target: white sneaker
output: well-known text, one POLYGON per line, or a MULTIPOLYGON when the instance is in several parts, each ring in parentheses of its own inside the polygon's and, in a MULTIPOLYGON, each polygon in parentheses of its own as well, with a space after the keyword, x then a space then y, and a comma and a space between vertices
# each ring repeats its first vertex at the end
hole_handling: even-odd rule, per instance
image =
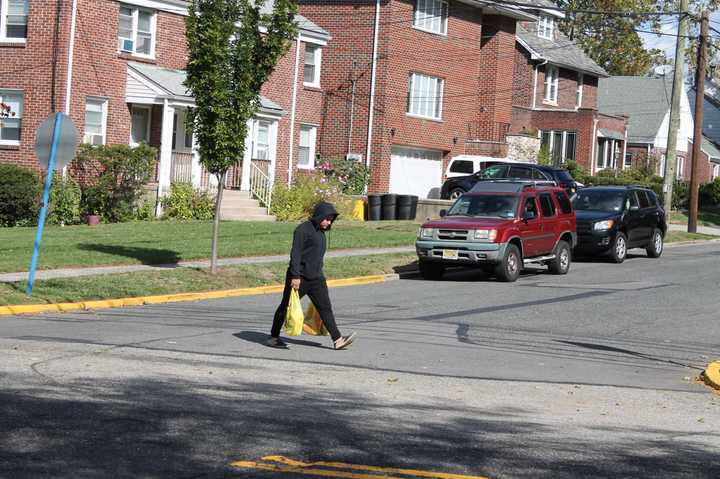
POLYGON ((345 349, 350 346, 353 342, 355 338, 355 332, 353 332, 347 336, 342 336, 334 341, 334 349, 337 350, 345 349))

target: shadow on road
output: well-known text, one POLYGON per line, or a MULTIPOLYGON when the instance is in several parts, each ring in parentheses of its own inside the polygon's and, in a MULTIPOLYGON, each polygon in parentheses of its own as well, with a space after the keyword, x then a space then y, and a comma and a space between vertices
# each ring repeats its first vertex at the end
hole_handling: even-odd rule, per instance
POLYGON ((176 251, 167 249, 136 247, 90 243, 78 244, 78 249, 89 251, 94 251, 114 256, 123 256, 136 259, 146 265, 155 265, 173 267, 182 259, 176 251))
POLYGON ((285 385, 239 381, 228 384, 204 381, 134 379, 121 381, 90 379, 56 387, 6 388, 0 394, 0 469, 3 477, 218 478, 259 477, 295 478, 308 476, 231 469, 229 463, 243 459, 254 460, 272 453, 307 461, 321 460, 498 477, 530 477, 544 479, 608 478, 631 477, 714 479, 720 476, 719 452, 701 444, 693 432, 663 430, 661 423, 643 429, 629 428, 606 428, 563 423, 545 424, 532 419, 536 412, 515 408, 491 408, 444 405, 399 399, 389 405, 373 397, 340 389, 297 387, 289 380, 285 385))
MULTIPOLYGON (((238 333, 234 333, 233 336, 246 341, 262 345, 265 345, 270 335, 255 331, 243 331, 238 333)), ((283 335, 283 341, 289 344, 332 349, 326 346, 319 342, 295 339, 283 335)))

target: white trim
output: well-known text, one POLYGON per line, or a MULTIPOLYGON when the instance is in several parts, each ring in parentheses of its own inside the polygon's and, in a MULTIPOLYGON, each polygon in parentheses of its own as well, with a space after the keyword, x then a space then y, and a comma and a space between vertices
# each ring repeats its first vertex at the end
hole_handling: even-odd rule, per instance
POLYGON ((189 15, 187 2, 182 1, 162 0, 122 0, 120 3, 151 9, 173 13, 178 15, 187 16, 189 15))
POLYGON ((305 47, 303 57, 303 84, 305 87, 320 88, 322 59, 322 47, 315 44, 309 44, 305 43, 305 47), (308 46, 312 49, 312 53, 314 62, 312 66, 314 67, 313 74, 313 82, 306 82, 304 78, 304 70, 307 63, 308 46))
POLYGON ((25 4, 27 11, 25 27, 26 27, 26 37, 20 38, 10 38, 6 36, 7 32, 7 20, 9 8, 9 0, 0 0, 0 43, 26 43, 28 31, 27 31, 30 17, 29 6, 30 0, 25 0, 25 4))
MULTIPOLYGON (((412 28, 427 33, 447 37, 448 28, 449 6, 449 2, 446 0, 415 0, 415 3, 413 11, 412 28), (419 2, 423 2, 424 7, 427 8, 430 3, 430 10, 432 13, 432 3, 439 3, 441 11, 440 14, 440 30, 434 30, 425 26, 418 24, 419 20, 418 16, 419 12, 419 2)), ((426 16, 423 20, 426 25, 427 23, 428 15, 427 10, 421 12, 426 16)))
POLYGON ((575 110, 579 109, 582 107, 584 91, 584 74, 581 72, 577 72, 576 101, 575 110))
POLYGON ((406 108, 406 114, 407 116, 438 121, 442 121, 444 89, 445 80, 442 78, 415 72, 410 72, 408 99, 408 104, 406 108), (414 98, 421 98, 423 102, 429 102, 430 96, 422 96, 422 93, 427 93, 430 91, 422 92, 418 92, 416 86, 416 80, 420 77, 433 80, 433 92, 437 92, 438 81, 439 83, 439 96, 432 96, 433 103, 432 107, 433 115, 425 115, 413 110, 414 98), (414 90, 416 94, 413 94, 414 90))
POLYGON ((136 104, 132 104, 130 110, 131 121, 130 122, 130 133, 129 146, 138 146, 140 142, 134 142, 132 136, 132 128, 133 124, 132 120, 133 110, 138 109, 147 110, 147 123, 145 136, 146 142, 150 141, 151 130, 152 116, 152 106, 148 105, 136 104))
POLYGON ((544 86, 543 103, 554 105, 557 105, 559 94, 558 90, 559 88, 559 69, 556 65, 548 64, 545 66, 544 77, 544 86), (555 72, 555 75, 548 75, 551 71, 555 72), (550 76, 551 82, 547 81, 550 76))
POLYGON ((308 124, 301 124, 299 129, 298 154, 298 169, 312 170, 315 169, 315 162, 316 144, 318 127, 316 125, 308 124), (300 156, 299 152, 301 147, 303 147, 301 143, 302 139, 302 129, 309 130, 309 139, 310 145, 304 146, 308 148, 309 163, 306 165, 301 165, 299 160, 300 156))
POLYGON ((288 160, 288 172, 287 181, 289 187, 292 183, 293 165, 294 139, 297 96, 297 92, 299 76, 299 66, 300 44, 301 46, 300 36, 298 35, 296 39, 295 64, 292 93, 292 98, 290 122, 290 144, 288 160))
MULTIPOLYGON (((20 107, 19 116, 9 118, 12 119, 20 119, 20 125, 19 132, 20 140, 0 140, 0 145, 15 146, 19 146, 22 140, 23 130, 24 104, 24 91, 19 89, 0 88, 0 100, 3 96, 3 92, 9 93, 13 95, 19 95, 20 97, 19 103, 20 107)), ((0 118, 0 122, 2 121, 0 118)))
POLYGON ((537 22, 537 30, 536 32, 538 37, 544 39, 549 40, 553 40, 554 36, 555 25, 554 18, 548 15, 540 15, 537 22))
POLYGON ((381 0, 376 0, 373 48, 371 79, 371 87, 369 103, 368 131, 367 135, 366 156, 366 167, 370 167, 371 158, 373 125, 374 119, 374 105, 376 84, 376 80, 378 53, 378 48, 380 24, 380 16, 381 0))
MULTIPOLYGON (((130 55, 135 57, 154 60, 156 52, 157 32, 157 19, 158 13, 157 9, 143 8, 136 5, 131 5, 124 1, 119 3, 118 18, 121 7, 129 8, 132 12, 132 32, 133 52, 121 49, 119 45, 117 47, 118 54, 123 54, 130 55), (139 14, 142 12, 151 15, 150 22, 150 54, 138 53, 137 49, 139 45, 138 38, 138 34, 139 14)), ((118 40, 125 37, 120 37, 118 32, 118 40)))
MULTIPOLYGON (((171 175, 172 151, 172 143, 173 123, 175 110, 166 99, 163 105, 159 160, 158 183, 158 199, 163 197, 169 192, 171 175)), ((162 212, 162 202, 158 201, 156 213, 159 217, 162 212)))
MULTIPOLYGON (((87 107, 89 103, 99 103, 101 107, 101 127, 102 145, 107 144, 107 123, 108 119, 109 99, 106 97, 88 95, 85 100, 84 117, 87 113, 87 107)), ((83 135, 82 142, 88 144, 93 144, 87 141, 87 122, 85 118, 83 120, 83 135)))
POLYGON ((317 34, 318 36, 314 36, 310 33, 300 33, 300 38, 299 36, 301 42, 314 44, 323 47, 328 45, 328 41, 326 36, 319 36, 322 34, 317 34))
POLYGON ((591 146, 590 169, 592 175, 596 172, 596 162, 595 157, 597 144, 598 132, 597 126, 599 121, 596 117, 593 121, 593 130, 591 140, 591 146))
POLYGON ((65 114, 69 116, 71 109, 71 95, 72 89, 73 67, 74 53, 75 35, 77 11, 77 0, 73 0, 71 18, 71 26, 69 42, 69 47, 67 69, 66 95, 65 102, 65 114))

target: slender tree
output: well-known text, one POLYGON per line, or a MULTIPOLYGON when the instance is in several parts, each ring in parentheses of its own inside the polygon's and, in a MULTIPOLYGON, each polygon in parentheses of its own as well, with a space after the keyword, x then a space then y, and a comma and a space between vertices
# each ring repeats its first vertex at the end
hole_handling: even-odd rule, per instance
POLYGON ((186 25, 186 34, 189 53, 186 86, 194 97, 196 107, 191 111, 190 122, 198 143, 201 164, 219 180, 213 226, 211 272, 217 272, 218 234, 223 188, 227 171, 244 157, 245 141, 248 130, 247 125, 259 108, 260 89, 272 72, 279 59, 286 53, 297 29, 294 18, 297 9, 296 0, 274 0, 273 12, 266 14, 260 12, 265 0, 191 0, 186 25))

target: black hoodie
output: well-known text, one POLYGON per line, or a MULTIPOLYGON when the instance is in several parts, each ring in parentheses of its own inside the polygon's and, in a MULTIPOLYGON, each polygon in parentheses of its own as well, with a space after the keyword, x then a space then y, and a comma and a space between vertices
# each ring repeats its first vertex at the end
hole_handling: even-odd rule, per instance
POLYGON ((301 224, 295 229, 290 257, 290 275, 292 279, 303 278, 312 280, 324 277, 323 272, 323 261, 327 246, 327 242, 324 231, 320 227, 321 221, 326 218, 332 218, 332 222, 337 218, 338 214, 332 203, 322 202, 317 205, 311 218, 301 224))

